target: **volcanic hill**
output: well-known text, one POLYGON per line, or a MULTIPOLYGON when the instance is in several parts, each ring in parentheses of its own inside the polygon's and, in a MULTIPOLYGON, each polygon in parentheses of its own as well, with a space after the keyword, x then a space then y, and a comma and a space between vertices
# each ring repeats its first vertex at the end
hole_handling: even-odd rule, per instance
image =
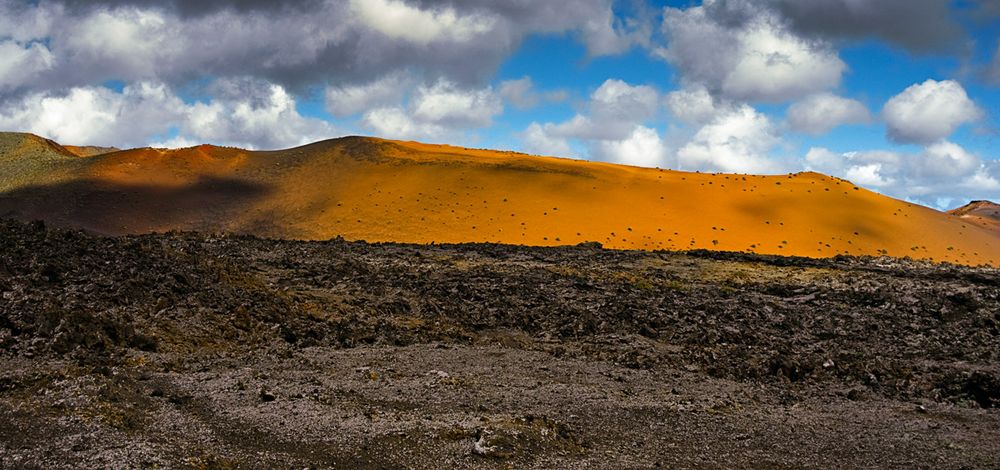
POLYGON ((435 243, 486 242, 546 246, 595 241, 614 249, 681 250, 702 249, 796 256, 884 255, 960 263, 1000 265, 1000 233, 973 221, 867 191, 847 181, 814 173, 767 176, 693 173, 362 137, 344 137, 280 151, 253 151, 204 145, 185 149, 79 150, 28 134, 0 133, 0 216, 44 220, 52 224, 114 235, 181 230, 246 233, 269 237, 315 240, 337 237, 374 242, 435 243))
POLYGON ((980 201, 973 201, 964 206, 948 211, 948 213, 995 231, 1000 232, 1000 205, 992 202, 979 200, 980 201))

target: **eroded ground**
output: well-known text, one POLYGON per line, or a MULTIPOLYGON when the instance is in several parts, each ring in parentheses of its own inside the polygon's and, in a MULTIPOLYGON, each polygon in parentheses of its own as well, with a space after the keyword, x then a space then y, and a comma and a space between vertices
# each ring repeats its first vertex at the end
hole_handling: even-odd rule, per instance
POLYGON ((531 248, 489 245, 423 246, 293 242, 191 234, 107 238, 0 221, 0 467, 388 468, 551 467, 633 468, 816 467, 990 468, 1000 466, 1000 273, 992 269, 934 265, 878 258, 818 260, 697 252, 687 254, 607 251, 595 247, 531 248))

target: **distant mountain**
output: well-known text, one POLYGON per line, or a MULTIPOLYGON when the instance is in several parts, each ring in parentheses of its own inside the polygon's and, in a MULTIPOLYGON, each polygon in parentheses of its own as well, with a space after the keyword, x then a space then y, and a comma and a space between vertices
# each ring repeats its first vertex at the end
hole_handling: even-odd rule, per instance
POLYGON ((980 200, 973 201, 966 205, 947 212, 953 215, 960 217, 968 221, 990 229, 1000 232, 1000 205, 989 201, 980 200))
POLYGON ((690 173, 503 152, 360 137, 345 137, 286 150, 261 152, 205 145, 177 150, 142 148, 82 157, 53 142, 23 134, 2 134, 0 144, 0 216, 45 220, 57 226, 78 227, 105 234, 126 234, 173 230, 248 233, 277 238, 324 239, 340 236, 348 239, 418 243, 493 242, 532 245, 565 245, 594 240, 614 249, 707 249, 818 257, 840 254, 906 256, 961 263, 1000 265, 1000 233, 938 211, 873 193, 844 180, 813 173, 772 176, 690 173))

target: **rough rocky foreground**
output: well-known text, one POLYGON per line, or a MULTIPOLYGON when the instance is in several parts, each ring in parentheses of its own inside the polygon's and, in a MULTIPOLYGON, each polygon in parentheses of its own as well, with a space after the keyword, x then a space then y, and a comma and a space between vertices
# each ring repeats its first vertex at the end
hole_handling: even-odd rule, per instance
POLYGON ((537 248, 491 245, 407 246, 344 242, 292 242, 223 235, 177 234, 108 238, 0 220, 0 468, 156 467, 223 468, 295 467, 304 468, 620 468, 807 467, 1000 468, 1000 274, 997 270, 874 258, 803 259, 706 252, 664 253, 611 251, 592 246, 537 248))

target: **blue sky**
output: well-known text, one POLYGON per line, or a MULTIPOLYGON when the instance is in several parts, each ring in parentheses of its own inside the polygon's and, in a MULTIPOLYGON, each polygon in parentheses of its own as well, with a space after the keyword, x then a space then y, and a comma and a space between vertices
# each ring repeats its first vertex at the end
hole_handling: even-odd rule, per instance
POLYGON ((562 2, 525 2, 510 0, 307 0, 279 2, 219 0, 196 1, 70 0, 29 2, 0 0, 0 128, 38 133, 69 144, 174 147, 208 143, 255 148, 281 148, 349 134, 364 134, 695 171, 778 173, 811 170, 841 176, 885 194, 943 208, 982 198, 1000 199, 1000 4, 994 0, 721 0, 661 2, 640 0, 569 0, 562 2))

